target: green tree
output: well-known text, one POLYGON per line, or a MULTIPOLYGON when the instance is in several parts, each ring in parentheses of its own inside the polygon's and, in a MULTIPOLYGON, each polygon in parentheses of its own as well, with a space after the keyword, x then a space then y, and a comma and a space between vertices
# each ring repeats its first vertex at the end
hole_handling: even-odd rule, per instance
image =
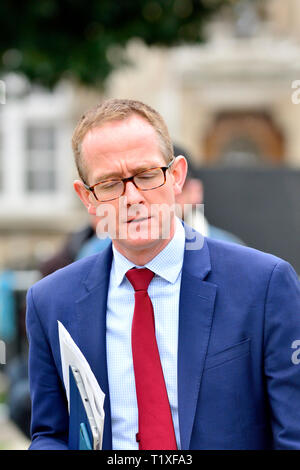
POLYGON ((0 74, 13 71, 24 73, 29 80, 51 88, 63 77, 68 77, 84 85, 100 86, 113 68, 122 64, 124 47, 130 38, 139 37, 148 45, 160 45, 169 46, 184 43, 194 43, 203 41, 203 28, 208 19, 222 6, 233 1, 226 0, 58 0, 11 0, 0 3, 0 74))

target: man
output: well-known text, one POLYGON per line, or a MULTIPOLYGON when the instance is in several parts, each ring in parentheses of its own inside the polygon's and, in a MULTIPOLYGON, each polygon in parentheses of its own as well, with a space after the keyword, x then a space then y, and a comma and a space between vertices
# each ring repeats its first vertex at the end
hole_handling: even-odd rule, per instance
POLYGON ((204 239, 175 217, 172 207, 184 183, 187 167, 185 157, 173 158, 172 144, 164 122, 157 112, 140 102, 128 100, 109 100, 83 115, 73 135, 73 148, 80 177, 73 186, 90 214, 102 217, 114 242, 100 253, 76 262, 39 281, 28 292, 27 327, 30 345, 29 361, 32 402, 32 449, 66 449, 68 437, 68 410, 63 382, 57 325, 57 319, 64 325, 86 358, 105 395, 105 416, 103 449, 300 449, 300 377, 296 343, 300 338, 300 292, 298 279, 292 267, 276 257, 241 246, 209 239, 204 239))

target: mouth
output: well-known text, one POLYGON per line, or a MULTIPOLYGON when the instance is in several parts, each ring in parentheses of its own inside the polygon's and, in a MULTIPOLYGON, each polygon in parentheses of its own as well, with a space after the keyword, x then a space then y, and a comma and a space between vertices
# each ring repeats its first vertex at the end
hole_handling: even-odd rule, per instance
POLYGON ((150 217, 140 217, 142 218, 137 218, 129 219, 127 222, 127 224, 130 224, 139 223, 150 219, 150 217))

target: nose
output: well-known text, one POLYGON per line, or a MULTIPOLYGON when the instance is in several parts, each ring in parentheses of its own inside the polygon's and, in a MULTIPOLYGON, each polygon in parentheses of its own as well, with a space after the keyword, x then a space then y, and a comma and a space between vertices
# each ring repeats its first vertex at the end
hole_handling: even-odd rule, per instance
POLYGON ((124 195, 127 199, 127 206, 144 202, 144 198, 141 191, 139 191, 132 181, 128 181, 126 182, 125 183, 125 190, 124 195))

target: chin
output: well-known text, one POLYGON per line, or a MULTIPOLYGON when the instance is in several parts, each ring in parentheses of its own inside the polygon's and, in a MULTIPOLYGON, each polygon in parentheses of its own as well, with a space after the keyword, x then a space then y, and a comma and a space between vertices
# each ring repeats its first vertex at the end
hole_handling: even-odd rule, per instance
POLYGON ((133 225, 127 225, 122 227, 122 230, 118 230, 118 235, 115 239, 120 248, 127 249, 135 251, 140 251, 157 247, 161 246, 163 248, 167 244, 170 239, 170 230, 163 230, 162 224, 157 221, 152 219, 151 222, 149 220, 144 223, 133 225))
POLYGON ((136 247, 137 248, 141 248, 145 247, 146 248, 154 244, 157 244, 162 242, 162 240, 157 238, 151 238, 150 236, 146 238, 140 237, 135 238, 131 237, 126 240, 125 243, 132 248, 136 247))
POLYGON ((150 236, 147 238, 128 238, 125 240, 118 240, 118 245, 124 249, 124 250, 134 252, 142 252, 148 250, 149 250, 149 253, 155 249, 160 246, 163 247, 164 244, 166 244, 166 240, 158 238, 151 238, 150 236))

